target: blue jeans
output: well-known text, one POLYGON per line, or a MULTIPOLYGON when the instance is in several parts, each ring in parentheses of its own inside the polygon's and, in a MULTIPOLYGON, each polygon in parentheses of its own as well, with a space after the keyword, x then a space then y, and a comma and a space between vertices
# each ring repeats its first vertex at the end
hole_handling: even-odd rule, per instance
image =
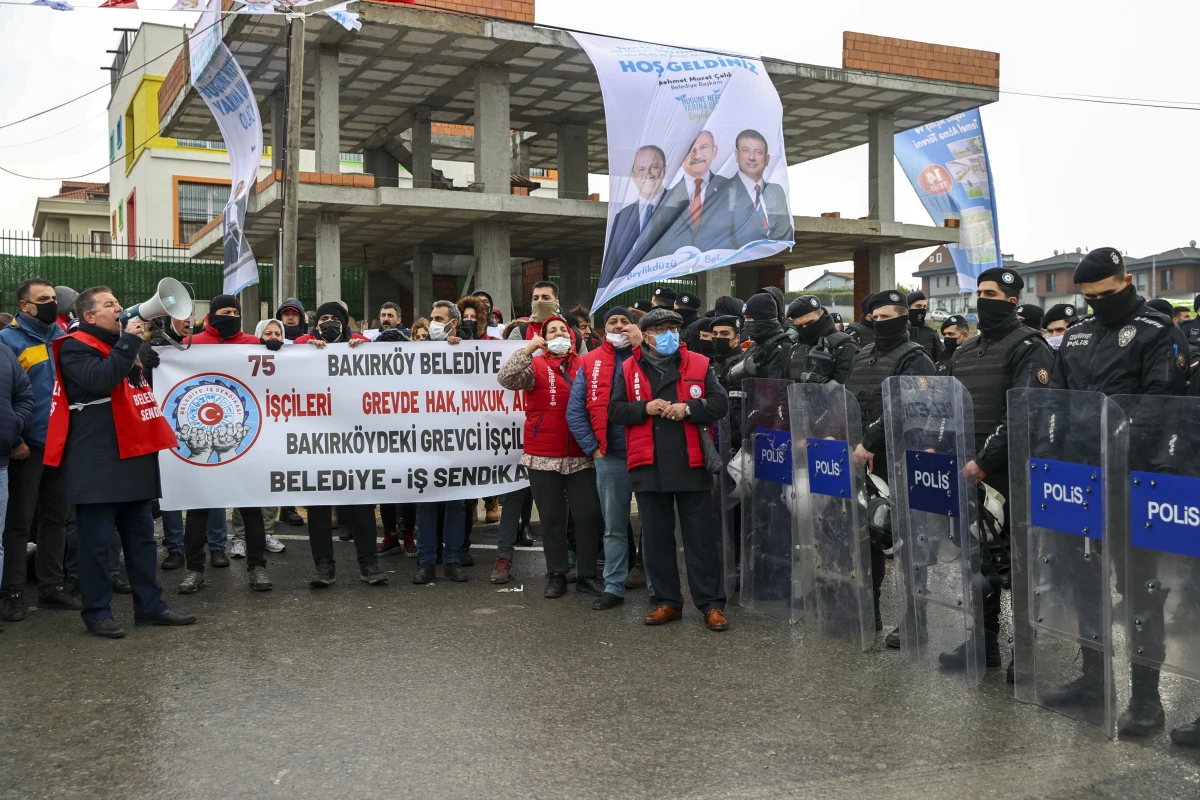
POLYGON ((443 503, 417 503, 417 540, 419 563, 426 564, 435 564, 437 559, 437 549, 438 539, 437 522, 439 506, 445 505, 445 514, 442 532, 443 546, 443 563, 458 563, 461 559, 461 550, 464 539, 465 515, 466 510, 463 501, 452 501, 443 503))
MULTIPOLYGON (((161 511, 164 534, 164 545, 169 553, 184 553, 184 531, 183 510, 161 511)), ((225 509, 209 509, 207 536, 208 549, 211 551, 226 550, 227 535, 225 509)))
POLYGON ((597 487, 605 525, 602 543, 605 560, 603 576, 606 592, 623 598, 630 565, 628 529, 632 499, 626 458, 619 456, 604 456, 594 461, 596 472, 597 487))

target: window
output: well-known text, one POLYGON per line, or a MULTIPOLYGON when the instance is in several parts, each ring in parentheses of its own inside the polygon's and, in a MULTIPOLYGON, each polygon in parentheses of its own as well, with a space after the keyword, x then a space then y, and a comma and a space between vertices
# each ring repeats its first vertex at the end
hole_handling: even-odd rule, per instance
POLYGON ((548 177, 548 170, 543 168, 529 168, 529 177, 548 177))
POLYGON ((942 253, 940 252, 936 252, 934 258, 935 256, 935 263, 941 263, 942 261, 942 253))
POLYGON ((189 183, 180 181, 178 185, 177 205, 178 209, 176 241, 178 245, 186 245, 199 230, 220 215, 229 198, 230 188, 228 184, 189 183))
POLYGON ((1174 290, 1175 286, 1173 269, 1165 269, 1160 272, 1161 278, 1161 285, 1160 290, 1165 291, 1174 290))
POLYGON ((1140 272, 1135 274, 1136 289, 1139 291, 1145 291, 1147 286, 1147 272, 1140 272))
POLYGON ((204 149, 211 150, 226 151, 227 147, 223 141, 214 141, 186 139, 177 139, 178 146, 199 149, 204 149))
POLYGON ((110 253, 111 239, 110 232, 101 230, 94 230, 90 232, 91 238, 91 252, 99 254, 107 255, 110 253))
POLYGON ((1045 280, 1045 289, 1046 293, 1052 293, 1057 291, 1057 272, 1046 273, 1045 280))

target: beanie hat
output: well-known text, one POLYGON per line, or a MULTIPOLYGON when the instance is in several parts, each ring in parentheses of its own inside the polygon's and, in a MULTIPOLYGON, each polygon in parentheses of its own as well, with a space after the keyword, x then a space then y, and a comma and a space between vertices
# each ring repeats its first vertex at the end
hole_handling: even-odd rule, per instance
POLYGON ((604 315, 603 319, 603 323, 607 323, 608 319, 617 315, 625 316, 627 318, 631 318, 627 308, 619 305, 609 309, 604 315))
POLYGON ((227 308, 236 308, 240 314, 241 309, 240 302, 237 297, 232 295, 223 294, 215 297, 210 301, 209 315, 215 315, 219 310, 227 308))
POLYGON ((758 321, 778 319, 778 308, 773 296, 764 292, 760 292, 752 296, 744 305, 742 309, 742 314, 758 321))
POLYGON ((344 326, 348 326, 348 313, 341 303, 336 301, 330 301, 320 305, 316 311, 318 321, 322 316, 331 315, 337 318, 344 326))

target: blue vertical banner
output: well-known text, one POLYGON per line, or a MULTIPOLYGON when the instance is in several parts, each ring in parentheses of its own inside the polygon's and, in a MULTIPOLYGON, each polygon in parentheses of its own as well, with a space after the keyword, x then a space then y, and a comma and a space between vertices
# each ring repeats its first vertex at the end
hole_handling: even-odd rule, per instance
POLYGON ((948 216, 960 219, 960 239, 958 244, 949 246, 963 292, 975 292, 978 275, 989 268, 1001 266, 999 239, 994 187, 980 110, 974 109, 896 134, 894 140, 895 156, 933 221, 940 226, 948 216))

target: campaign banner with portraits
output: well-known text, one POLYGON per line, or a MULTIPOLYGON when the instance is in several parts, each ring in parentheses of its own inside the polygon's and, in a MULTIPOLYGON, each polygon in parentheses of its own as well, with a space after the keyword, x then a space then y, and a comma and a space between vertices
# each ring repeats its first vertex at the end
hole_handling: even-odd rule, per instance
POLYGON ((894 138, 895 156, 935 224, 942 225, 947 218, 958 218, 960 243, 948 247, 954 262, 962 292, 975 292, 979 273, 1002 265, 1000 251, 994 187, 980 110, 975 109, 896 134, 894 138))
POLYGON ((185 351, 161 348, 161 364, 154 371, 154 391, 162 413, 176 433, 178 447, 158 453, 164 509, 374 504, 448 501, 499 495, 527 487, 527 471, 520 465, 525 417, 522 393, 503 389, 495 378, 501 366, 524 342, 481 341, 454 345, 430 342, 332 344, 322 348, 301 344, 272 351, 257 345, 198 346, 185 351))
POLYGON ((223 213, 224 263, 223 293, 234 294, 259 281, 258 265, 244 231, 247 203, 255 184, 263 153, 262 123, 254 93, 242 69, 222 39, 221 0, 208 0, 208 4, 190 39, 192 61, 191 82, 213 114, 226 146, 231 166, 231 192, 223 213), (195 68, 204 63, 203 69, 195 68))
POLYGON ((615 295, 641 285, 774 255, 795 243, 782 124, 782 104, 761 60, 620 39, 573 33, 597 70, 604 101, 609 162, 609 207, 604 256, 593 311, 615 295))

